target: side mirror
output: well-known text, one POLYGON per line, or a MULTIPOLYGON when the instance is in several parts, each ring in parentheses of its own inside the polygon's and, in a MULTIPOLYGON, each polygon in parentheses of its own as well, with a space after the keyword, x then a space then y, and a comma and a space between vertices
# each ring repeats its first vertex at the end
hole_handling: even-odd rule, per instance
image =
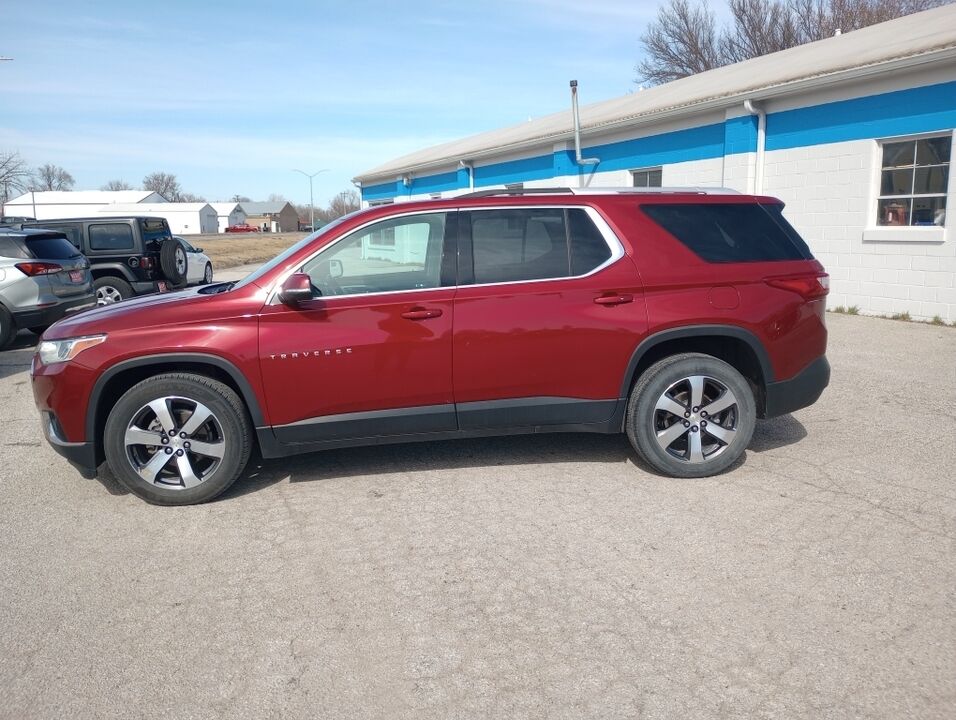
POLYGON ((282 284, 278 296, 281 302, 287 305, 295 306, 302 302, 312 299, 313 295, 310 276, 305 273, 294 273, 287 278, 282 284))
POLYGON ((202 253, 204 252, 203 248, 196 248, 195 247, 194 252, 198 253, 202 253))

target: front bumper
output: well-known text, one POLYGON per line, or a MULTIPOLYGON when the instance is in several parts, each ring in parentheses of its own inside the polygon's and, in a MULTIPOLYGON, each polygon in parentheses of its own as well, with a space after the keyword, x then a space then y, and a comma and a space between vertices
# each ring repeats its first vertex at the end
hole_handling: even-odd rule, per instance
POLYGON ((15 311, 12 313, 18 328, 46 327, 67 316, 96 307, 96 295, 90 294, 67 300, 46 307, 15 311))
POLYGON ((813 404, 820 396, 829 383, 830 375, 830 367, 826 356, 820 356, 809 365, 791 379, 768 384, 766 390, 766 400, 764 417, 770 418, 790 413, 813 404))
POLYGON ((55 416, 50 411, 42 411, 41 420, 45 438, 54 450, 63 457, 80 472, 83 477, 91 479, 97 477, 97 469, 95 449, 92 442, 69 442, 63 439, 62 432, 59 428, 55 416))

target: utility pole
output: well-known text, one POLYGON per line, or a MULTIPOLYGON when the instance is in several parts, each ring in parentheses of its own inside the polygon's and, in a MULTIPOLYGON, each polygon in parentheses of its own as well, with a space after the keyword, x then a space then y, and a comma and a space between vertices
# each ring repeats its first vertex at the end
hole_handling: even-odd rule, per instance
POLYGON ((314 213, 313 186, 313 178, 320 173, 328 171, 328 169, 322 169, 310 174, 298 169, 294 169, 292 170, 305 176, 309 179, 310 195, 310 223, 311 231, 315 232, 314 213))

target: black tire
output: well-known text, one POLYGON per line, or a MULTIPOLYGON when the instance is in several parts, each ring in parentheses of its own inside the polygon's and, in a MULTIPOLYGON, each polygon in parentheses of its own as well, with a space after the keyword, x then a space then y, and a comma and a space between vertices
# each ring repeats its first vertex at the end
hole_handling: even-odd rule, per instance
POLYGON ((756 405, 750 384, 738 371, 726 362, 705 354, 687 353, 672 356, 658 361, 643 373, 631 392, 625 424, 629 439, 639 454, 658 472, 676 478, 694 478, 715 475, 725 470, 738 460, 750 442, 756 421, 756 405), (694 406, 691 401, 694 385, 700 387, 700 405, 694 406), (659 401, 664 405, 680 412, 657 408, 659 401), (725 408, 719 407, 733 399, 734 404, 725 408), (713 414, 705 412, 707 407, 715 408, 713 414), (704 378, 695 382, 691 378, 704 378))
POLYGON ((211 263, 206 263, 204 270, 203 279, 200 284, 211 284, 213 277, 213 273, 211 263))
POLYGON ((176 238, 168 238, 163 241, 160 252, 160 266, 168 282, 174 287, 180 287, 185 285, 187 281, 188 255, 182 242, 176 238))
POLYGON ((17 327, 9 311, 0 304, 0 351, 9 346, 17 334, 17 327))
POLYGON ((113 276, 104 276, 95 279, 93 284, 96 295, 98 305, 107 305, 127 299, 133 296, 133 290, 130 284, 121 278, 113 276))
POLYGON ((188 373, 169 373, 148 378, 129 389, 111 409, 105 428, 104 447, 107 462, 115 477, 134 494, 150 503, 160 505, 188 505, 209 501, 230 487, 246 466, 253 444, 252 427, 245 406, 236 392, 222 382, 200 375, 188 373), (158 433, 160 425, 158 414, 150 415, 149 403, 164 398, 163 403, 176 430, 171 436, 158 433), (148 423, 146 431, 165 445, 132 444, 128 449, 126 441, 128 427, 143 428, 148 423), (210 419, 184 439, 178 433, 189 429, 189 419, 200 404, 211 412, 210 419), (148 472, 147 466, 159 456, 161 463, 164 452, 169 458, 151 483, 139 471, 148 472), (194 445, 218 448, 218 459, 188 449, 190 439, 194 445), (198 483, 187 488, 179 463, 184 461, 198 483))

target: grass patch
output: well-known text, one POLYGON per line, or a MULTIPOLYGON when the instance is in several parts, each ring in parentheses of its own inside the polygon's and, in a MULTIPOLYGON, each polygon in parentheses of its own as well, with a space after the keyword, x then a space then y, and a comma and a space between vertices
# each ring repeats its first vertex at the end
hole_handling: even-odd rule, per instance
POLYGON ((907 322, 911 321, 911 317, 909 312, 903 312, 901 313, 896 313, 889 316, 891 320, 898 320, 907 322))
POLYGON ((930 324, 938 326, 943 326, 947 323, 939 315, 935 315, 930 322, 930 324))
POLYGON ((846 314, 851 315, 859 315, 859 307, 855 305, 851 306, 849 306, 846 310, 846 314))
POLYGON ((845 314, 847 309, 843 306, 841 305, 831 309, 831 312, 839 314, 845 314))
POLYGON ((305 236, 306 233, 240 233, 235 234, 225 234, 187 237, 191 244, 202 249, 211 258, 215 270, 253 263, 261 263, 274 257, 305 236))

